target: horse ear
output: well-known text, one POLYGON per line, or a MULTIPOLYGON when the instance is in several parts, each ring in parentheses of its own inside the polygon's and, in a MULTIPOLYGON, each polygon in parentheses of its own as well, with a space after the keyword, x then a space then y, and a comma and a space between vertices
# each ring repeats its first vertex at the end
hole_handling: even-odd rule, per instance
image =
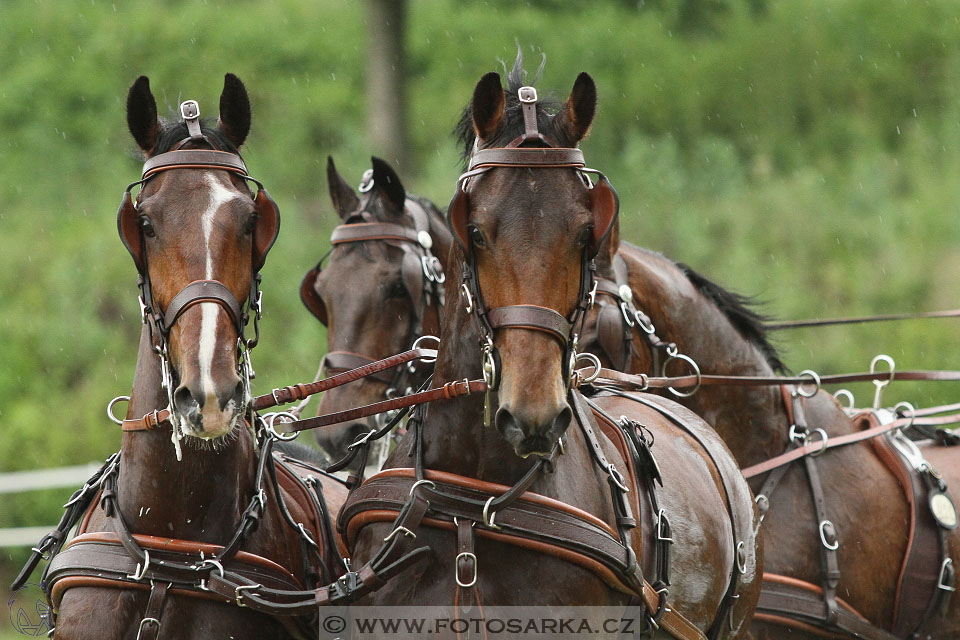
POLYGON ((235 75, 227 73, 224 79, 224 87, 221 95, 219 108, 220 112, 217 126, 238 149, 242 146, 249 132, 251 121, 251 109, 248 94, 242 81, 235 75))
POLYGON ((389 201, 392 204, 397 215, 401 215, 404 209, 404 205, 406 198, 406 192, 398 176, 391 166, 385 161, 376 157, 371 157, 373 172, 373 180, 374 188, 379 190, 389 201))
POLYGON ((568 99, 561 110, 554 119, 554 127, 563 134, 570 146, 574 146, 587 135, 596 111, 597 97, 596 86, 591 76, 582 71, 578 76, 568 99))
POLYGON ((318 265, 306 273, 301 283, 300 292, 300 296, 303 303, 306 307, 324 326, 328 326, 328 317, 326 307, 315 288, 316 279, 320 272, 320 265, 318 265))
POLYGON ((473 123, 476 134, 482 140, 488 139, 499 130, 503 122, 505 106, 505 95, 503 91, 499 74, 492 72, 483 76, 476 86, 471 103, 471 110, 473 123))
POLYGON ((605 240, 615 234, 617 243, 619 245, 619 228, 616 224, 619 208, 619 200, 616 191, 605 177, 600 177, 590 193, 591 210, 594 216, 594 225, 593 238, 590 248, 590 257, 596 256, 605 240))
POLYGON ((264 188, 259 186, 254 203, 257 216, 257 220, 253 235, 253 271, 258 272, 263 266, 267 254, 275 242, 278 235, 280 224, 279 207, 264 188))
POLYGON ((140 76, 129 89, 126 102, 128 128, 140 148, 149 156, 155 148, 160 128, 155 99, 150 90, 149 79, 145 76, 140 76))
POLYGON ((359 208, 359 200, 356 194, 343 177, 340 175, 335 166, 332 156, 328 156, 327 171, 327 175, 329 191, 334 208, 340 217, 345 220, 359 208))

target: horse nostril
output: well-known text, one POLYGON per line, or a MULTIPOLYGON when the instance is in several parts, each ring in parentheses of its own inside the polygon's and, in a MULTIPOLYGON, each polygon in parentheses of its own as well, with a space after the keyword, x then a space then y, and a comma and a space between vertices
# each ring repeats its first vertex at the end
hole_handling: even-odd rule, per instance
POLYGON ((201 395, 200 399, 195 398, 190 389, 185 386, 180 386, 174 394, 174 403, 176 408, 182 413, 187 413, 191 410, 199 410, 203 408, 203 403, 204 399, 201 395))

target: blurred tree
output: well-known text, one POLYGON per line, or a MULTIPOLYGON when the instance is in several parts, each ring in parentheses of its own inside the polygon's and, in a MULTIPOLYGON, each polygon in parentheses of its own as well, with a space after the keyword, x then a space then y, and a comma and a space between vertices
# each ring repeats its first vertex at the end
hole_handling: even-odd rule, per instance
POLYGON ((407 0, 367 0, 368 53, 367 64, 367 127, 371 149, 396 165, 401 172, 409 175, 415 171, 410 158, 406 121, 405 76, 405 52, 404 41, 407 0))

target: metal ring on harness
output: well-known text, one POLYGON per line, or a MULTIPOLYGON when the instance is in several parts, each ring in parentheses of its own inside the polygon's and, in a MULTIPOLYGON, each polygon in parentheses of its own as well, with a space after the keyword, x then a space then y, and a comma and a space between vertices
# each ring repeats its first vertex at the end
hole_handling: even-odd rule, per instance
POLYGON ((118 425, 122 425, 123 421, 115 417, 112 412, 112 408, 119 402, 125 401, 126 402, 130 402, 130 396, 117 396, 110 401, 107 406, 106 410, 108 418, 113 422, 118 425))
POLYGON ((819 375, 814 370, 803 370, 799 375, 799 377, 809 377, 814 387, 812 391, 808 393, 804 391, 804 386, 807 382, 803 382, 797 385, 797 392, 801 397, 810 398, 816 395, 819 391, 821 387, 821 383, 819 375))
POLYGON ((668 387, 667 390, 677 397, 684 398, 693 396, 699 389, 701 385, 702 379, 700 368, 692 358, 684 354, 678 352, 676 353, 670 353, 663 363, 660 374, 664 377, 668 377, 666 371, 670 362, 676 359, 687 363, 692 369, 697 379, 696 383, 691 391, 687 392, 679 391, 673 387, 668 387))
POLYGON ((597 356, 592 353, 586 352, 576 354, 575 362, 579 362, 580 360, 584 360, 588 361, 588 364, 593 365, 594 371, 590 374, 581 378, 581 383, 590 383, 597 379, 601 371, 602 365, 597 356))
POLYGON ((434 482, 424 479, 414 482, 409 491, 408 497, 413 497, 415 491, 419 486, 424 485, 424 486, 429 485, 430 489, 435 489, 436 486, 434 482))
POLYGON ((491 513, 489 509, 495 497, 491 496, 484 505, 482 514, 483 516, 484 525, 495 530, 499 530, 502 528, 494 523, 496 515, 495 511, 491 513))
POLYGON ((870 370, 871 374, 880 373, 875 369, 878 362, 885 362, 890 366, 889 373, 890 376, 888 380, 872 380, 875 387, 875 391, 873 408, 879 410, 882 393, 882 389, 888 385, 895 379, 895 361, 889 356, 884 354, 880 354, 871 359, 870 370))
MULTIPOLYGON (((439 348, 440 340, 438 337, 429 334, 418 337, 414 342, 412 346, 412 349, 416 350, 424 348, 421 343, 423 341, 434 341, 439 348)), ((436 357, 430 358, 424 358, 420 358, 421 361, 427 364, 436 362, 436 357)))
POLYGON ((840 389, 833 394, 833 397, 839 404, 840 398, 845 398, 849 401, 846 407, 841 404, 841 408, 846 411, 850 411, 854 409, 855 401, 853 394, 849 390, 845 389, 840 389))
POLYGON ((838 549, 839 545, 839 541, 835 538, 835 539, 831 546, 826 539, 825 527, 830 524, 834 531, 834 536, 836 536, 836 526, 829 520, 822 520, 819 525, 819 533, 821 542, 825 548, 832 551, 838 549))
POLYGON ((820 428, 816 428, 808 434, 807 433, 806 440, 808 440, 814 434, 819 434, 821 438, 821 448, 816 452, 808 454, 812 457, 817 457, 821 455, 826 451, 827 447, 828 436, 824 429, 820 428))
POLYGON ((472 587, 476 584, 478 576, 477 558, 475 554, 471 552, 460 552, 455 559, 455 577, 457 585, 463 588, 468 588, 472 587), (460 576, 459 563, 462 557, 472 561, 473 571, 472 579, 468 581, 462 580, 460 576))
POLYGON ((290 433, 282 433, 277 431, 274 426, 275 422, 278 418, 284 418, 283 422, 295 422, 297 418, 292 413, 285 412, 277 412, 266 414, 260 418, 265 428, 272 437, 281 441, 290 441, 296 439, 300 433, 299 431, 294 431, 290 433))
POLYGON ((901 430, 910 428, 914 423, 916 416, 916 409, 912 404, 906 401, 902 401, 893 406, 893 411, 896 413, 905 417, 909 417, 909 423, 903 427, 901 427, 901 430), (900 408, 907 410, 909 413, 898 411, 900 408))

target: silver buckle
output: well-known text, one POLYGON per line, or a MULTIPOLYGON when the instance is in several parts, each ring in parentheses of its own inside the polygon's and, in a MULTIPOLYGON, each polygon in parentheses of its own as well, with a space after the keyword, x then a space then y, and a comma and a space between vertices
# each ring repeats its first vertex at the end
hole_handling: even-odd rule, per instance
POLYGON ((537 92, 535 88, 530 86, 519 87, 518 94, 519 102, 529 104, 538 102, 537 92))
POLYGON ((241 585, 236 587, 234 596, 235 596, 236 605, 239 607, 248 607, 242 601, 243 596, 241 592, 245 590, 252 590, 262 588, 262 584, 255 584, 253 585, 241 585))
POLYGON ((823 520, 819 526, 819 533, 821 542, 825 549, 833 551, 839 548, 839 540, 837 539, 833 542, 832 546, 826 541, 825 528, 828 524, 834 528, 834 534, 836 537, 836 526, 829 520, 823 520))
POLYGON ((200 112, 198 103, 194 100, 188 100, 180 103, 180 114, 184 120, 199 119, 200 112))
POLYGON ((156 624, 159 632, 160 626, 161 628, 161 623, 159 619, 151 617, 147 617, 142 619, 140 624, 138 628, 137 640, 141 638, 143 630, 144 625, 149 622, 156 624))
POLYGON ((477 559, 475 554, 471 552, 460 552, 455 559, 455 579, 458 586, 465 588, 473 587, 476 584, 478 575, 477 559), (471 560, 473 564, 473 574, 471 580, 467 581, 461 579, 459 565, 460 558, 465 558, 471 560))

